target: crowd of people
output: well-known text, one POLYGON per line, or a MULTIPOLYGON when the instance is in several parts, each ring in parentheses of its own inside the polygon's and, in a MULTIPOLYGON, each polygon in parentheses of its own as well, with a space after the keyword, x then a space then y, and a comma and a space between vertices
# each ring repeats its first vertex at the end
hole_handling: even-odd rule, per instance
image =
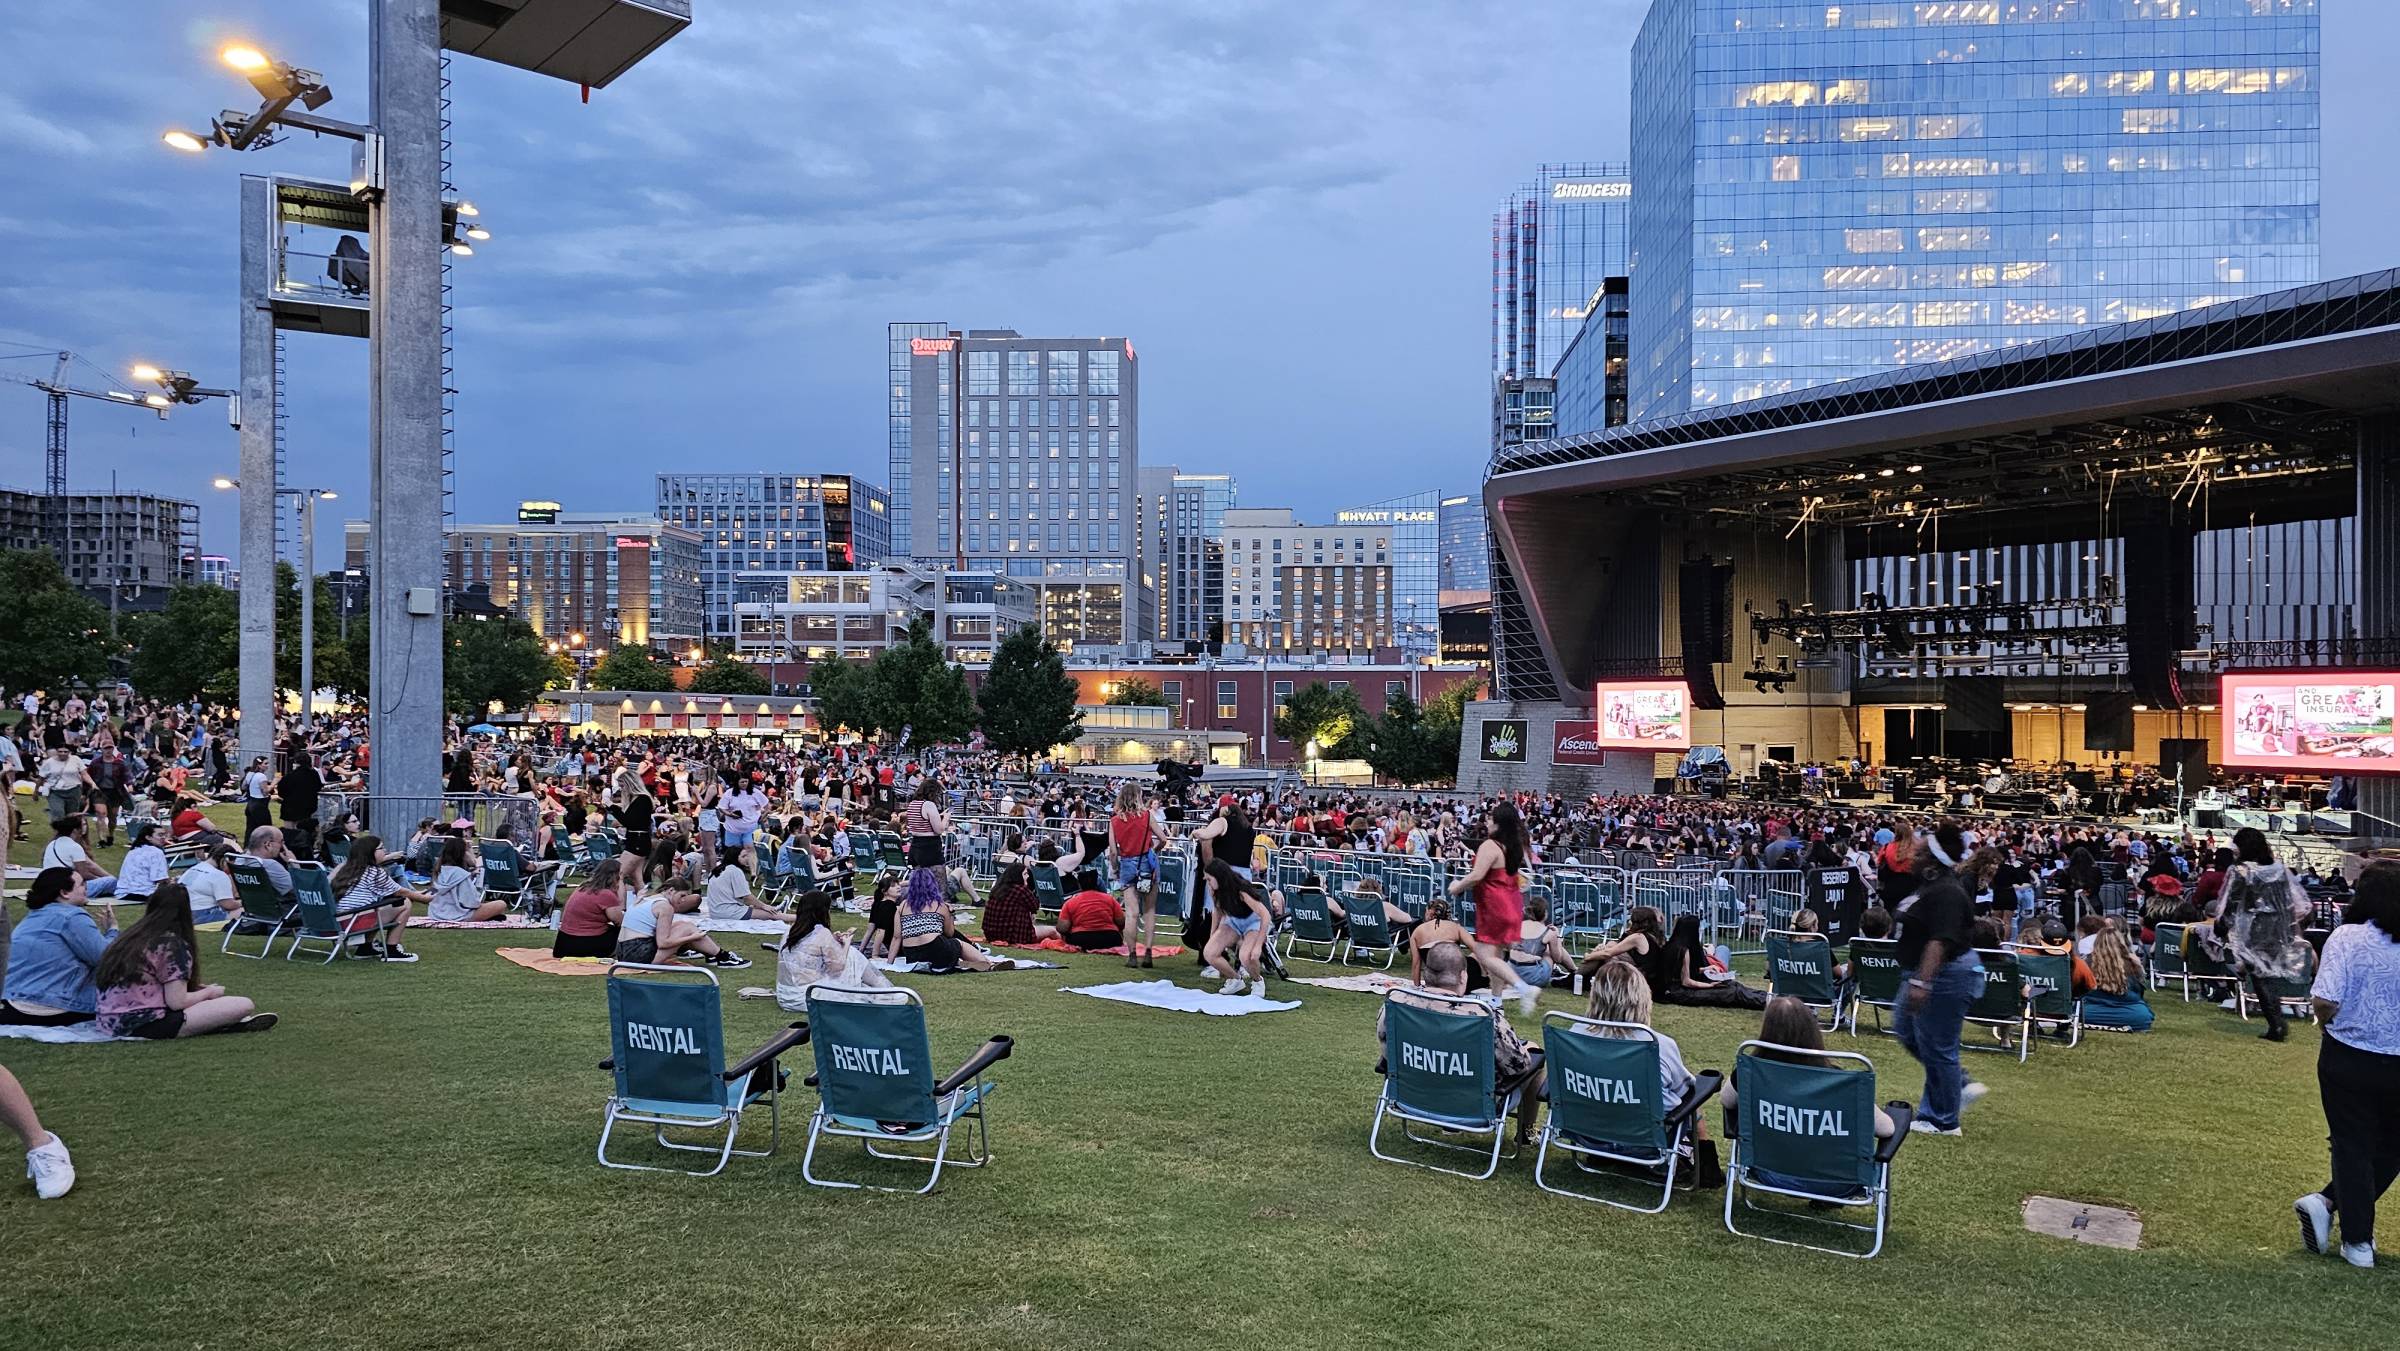
MULTIPOLYGON (((1178 938, 1227 995, 1265 996, 1290 900, 1263 869, 1276 850, 1330 863, 1359 853, 1426 860, 1444 889, 1411 907, 1365 876, 1338 893, 1308 870, 1337 926, 1386 928, 1407 954, 1413 989, 1488 993, 1501 1065, 1518 1066, 1525 1046, 1501 1004, 1529 1015, 1544 988, 1571 984, 1600 1016, 1643 1023, 1657 1004, 1755 1011, 1764 1039, 1809 1052, 1790 1002, 1736 978, 1695 914, 1631 906, 1620 931, 1576 952, 1536 881, 1565 869, 1671 867, 1726 873, 1850 869, 1866 899, 1854 932, 1895 941, 1905 976, 1893 1028, 1925 1074, 1912 1132, 1951 1135, 1984 1089, 1961 1072, 1964 1013, 1983 986, 1980 954, 2004 947, 2069 956, 2088 1026, 2149 1027, 2144 960, 2162 925, 2239 976, 2278 1042, 2311 966, 2326 1033, 2322 1066, 2334 1180, 2300 1204, 2304 1237, 2358 1259, 2377 1196, 2400 1167, 2400 1126, 2389 1106, 2400 1080, 2400 865, 2370 866, 2353 895, 2339 878, 2285 867, 2255 830, 2222 840, 2185 831, 2039 819, 1945 818, 1891 806, 1636 795, 1462 795, 1276 784, 1194 795, 1187 773, 1144 784, 1011 769, 978 745, 927 747, 556 734, 511 740, 448 728, 444 787, 478 810, 425 817, 402 848, 387 849, 356 811, 372 751, 358 721, 280 727, 280 763, 232 764, 230 719, 204 705, 34 699, 0 745, 13 832, 41 813, 48 839, 20 921, 0 928, 0 1023, 95 1026, 108 1035, 168 1038, 271 1028, 276 1016, 199 978, 196 923, 287 924, 297 866, 324 866, 357 955, 406 964, 411 915, 461 924, 552 913, 556 955, 749 966, 709 934, 711 922, 777 923, 776 996, 794 1008, 810 982, 887 983, 878 959, 924 970, 1001 968, 1003 947, 1054 942, 1148 967, 1178 938), (484 893, 484 847, 513 849, 528 881, 514 896, 484 893), (987 888, 961 860, 957 839, 968 823, 992 841, 987 888), (898 862, 858 856, 860 829, 899 837, 898 862), (1190 895, 1164 895, 1169 851, 1190 858, 1190 895), (201 810, 218 801, 244 808, 238 837, 201 810), (92 857, 121 835, 129 847, 113 875, 92 857), (238 862, 265 880, 247 903, 231 879, 238 862), (865 912, 856 934, 834 921, 845 906, 865 912), (116 905, 139 903, 140 917, 116 931, 116 905), (1059 897, 1046 905, 1034 882, 1053 873, 1059 897)), ((14 1081, 0 1081, 0 1108, 54 1178, 72 1172, 61 1143, 11 1106, 14 1081)), ((1804 930, 1821 920, 1803 908, 1771 919, 1804 930)), ((1689 1073, 1679 1054, 1661 1055, 1668 1077, 1689 1073)))

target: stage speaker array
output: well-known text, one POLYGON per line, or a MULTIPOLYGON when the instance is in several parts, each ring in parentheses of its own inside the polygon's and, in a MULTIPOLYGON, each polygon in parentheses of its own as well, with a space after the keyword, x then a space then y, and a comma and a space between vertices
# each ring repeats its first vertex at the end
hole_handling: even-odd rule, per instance
POLYGON ((1692 706, 1698 709, 1724 709, 1725 700, 1717 684, 1714 667, 1732 661, 1733 565, 1705 559, 1681 563, 1678 581, 1681 652, 1684 676, 1691 688, 1692 706))
POLYGON ((2161 502, 2148 511, 2128 512, 2123 532, 2125 569, 2123 594, 2126 617, 2128 672, 2135 701, 2160 709, 2182 708, 2186 702, 2180 683, 2180 652, 2193 645, 2196 621, 2192 526, 2161 502))

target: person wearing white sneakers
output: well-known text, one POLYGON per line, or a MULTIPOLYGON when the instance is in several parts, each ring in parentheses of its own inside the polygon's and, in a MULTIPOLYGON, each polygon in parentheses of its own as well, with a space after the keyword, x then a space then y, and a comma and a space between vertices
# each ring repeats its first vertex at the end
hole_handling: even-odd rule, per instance
POLYGON ((2375 1266, 2373 1232, 2376 1203, 2400 1175, 2400 863, 2380 861, 2368 864, 2357 879, 2354 902, 2325 943, 2311 997, 2323 1032, 2318 1067, 2321 1100, 2329 1131, 2331 1178, 2326 1187, 2295 1202, 2304 1246, 2314 1253, 2331 1252, 2335 1217, 2339 1218, 2340 1255, 2356 1268, 2375 1266))
POLYGON ((1508 962, 1505 953, 1521 936, 1524 917, 1523 877, 1530 853, 1521 816, 1513 804, 1503 799, 1485 812, 1485 838, 1477 847, 1469 874, 1448 884, 1447 891, 1452 897, 1474 890, 1474 929, 1471 952, 1484 971, 1492 991, 1517 1000, 1521 1014, 1533 1014, 1540 989, 1524 980, 1508 962))
POLYGON ((1225 860, 1212 858, 1204 869, 1216 913, 1215 925, 1202 951, 1203 960, 1224 979, 1222 994, 1240 995, 1254 983, 1256 996, 1263 999, 1267 991, 1262 958, 1272 914, 1259 888, 1239 875, 1225 860))
POLYGON ((29 1098, 16 1078, 4 1066, 0 1066, 0 1123, 4 1123, 20 1137, 27 1147, 27 1176, 34 1182, 37 1195, 42 1199, 56 1199, 65 1195, 74 1185, 75 1173, 71 1158, 62 1140, 42 1127, 29 1098))

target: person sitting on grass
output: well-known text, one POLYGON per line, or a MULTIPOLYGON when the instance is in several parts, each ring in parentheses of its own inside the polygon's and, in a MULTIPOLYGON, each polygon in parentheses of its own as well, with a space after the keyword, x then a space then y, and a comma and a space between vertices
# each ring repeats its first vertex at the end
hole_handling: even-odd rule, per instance
POLYGON ((92 859, 86 847, 84 817, 70 813, 51 821, 54 837, 45 849, 41 863, 42 868, 64 867, 71 869, 84 881, 85 894, 91 899, 104 899, 115 895, 118 879, 104 872, 92 859))
POLYGON ((1769 1000, 1766 992, 1729 978, 1721 980, 1709 978, 1709 954, 1702 941, 1698 916, 1687 913, 1677 918, 1665 944, 1663 961, 1651 973, 1655 982, 1653 998, 1662 1003, 1695 1007, 1722 1007, 1763 1009, 1769 1000))
MULTIPOLYGON (((1409 944, 1411 963, 1410 978, 1413 983, 1424 983, 1424 957, 1435 947, 1454 946, 1463 954, 1467 951, 1470 939, 1466 930, 1454 920, 1448 897, 1437 896, 1427 902, 1424 919, 1415 926, 1410 935, 1409 944)), ((1474 974, 1481 974, 1478 966, 1474 974)))
POLYGON ((1055 932, 1060 939, 1086 951, 1095 951, 1117 947, 1122 943, 1124 911, 1116 899, 1100 887, 1100 877, 1094 869, 1084 869, 1074 875, 1073 883, 1077 890, 1062 902, 1058 914, 1059 922, 1055 932))
POLYGON ((1656 907, 1638 904, 1627 912, 1627 931, 1620 938, 1597 947, 1580 962, 1579 969, 1585 977, 1593 977, 1611 960, 1625 958, 1649 979, 1655 992, 1661 982, 1659 973, 1663 968, 1667 939, 1663 914, 1656 907))
POLYGON ((897 916, 905 875, 897 870, 887 870, 876 875, 868 911, 865 950, 871 958, 897 956, 897 916))
POLYGON ((612 860, 612 865, 592 874, 568 899, 561 912, 552 950, 553 957, 613 957, 619 942, 619 927, 626 911, 620 883, 623 875, 622 860, 612 860))
POLYGON ((687 952, 700 954, 713 968, 740 969, 752 965, 748 959, 721 947, 692 918, 677 909, 674 893, 662 893, 635 897, 624 907, 614 959, 620 963, 649 965, 671 960, 687 952))
POLYGON ((755 844, 745 842, 738 845, 728 844, 718 855, 715 870, 706 884, 704 911, 708 919, 723 922, 750 920, 784 920, 783 912, 757 901, 751 885, 751 873, 755 868, 755 844))
POLYGON ((2144 978, 2140 963, 2136 960, 2122 930, 2111 921, 2094 934, 2088 964, 2092 986, 2083 997, 2083 1021, 2086 1026, 2137 1032, 2150 1030, 2155 1017, 2144 996, 2144 978))
POLYGON ((193 1037, 221 1031, 265 1031, 276 1025, 277 1014, 256 1012, 252 1000, 228 995, 221 985, 194 985, 199 978, 197 945, 188 893, 180 883, 168 882, 155 888, 140 918, 125 928, 106 950, 96 970, 97 997, 96 1029, 110 1036, 164 1040, 193 1037))
MULTIPOLYGON (((1542 1054, 1515 1031, 1497 1003, 1485 1005, 1493 1037, 1495 1102, 1504 1101, 1510 1092, 1525 1089, 1516 1111, 1518 1144, 1529 1142, 1539 1109, 1539 1096, 1533 1089, 1542 1075, 1542 1054)), ((1457 997, 1466 993, 1468 958, 1465 946, 1444 941, 1422 950, 1413 988, 1394 989, 1388 998, 1438 1012, 1458 1014, 1457 1006, 1421 996, 1419 992, 1457 997)), ((1386 1039, 1384 1011, 1378 1008, 1377 1035, 1380 1043, 1386 1039)))
MULTIPOLYGON (((1653 1004, 1648 978, 1632 963, 1621 957, 1606 961, 1592 977, 1587 1016, 1597 1020, 1651 1027, 1653 1004)), ((1653 1028, 1661 1072, 1662 1103, 1669 1112, 1682 1102, 1696 1080, 1674 1038, 1653 1028)), ((1708 1137, 1699 1113, 1691 1117, 1691 1151, 1694 1163, 1693 1179, 1696 1185, 1709 1188, 1721 1187, 1724 1179, 1716 1142, 1708 1137)), ((1628 1029, 1605 1028, 1586 1031, 1584 1035, 1630 1039, 1636 1035, 1628 1029)))
POLYGON ((62 1140, 41 1125, 28 1094, 8 1068, 0 1065, 0 1121, 19 1137, 26 1149, 27 1175, 34 1183, 37 1197, 47 1200, 64 1196, 73 1187, 75 1172, 70 1155, 62 1140))
POLYGON ((899 961, 923 965, 934 971, 956 970, 983 971, 1012 969, 1014 963, 1005 959, 994 959, 960 940, 946 882, 938 868, 912 867, 901 882, 902 895, 895 917, 899 961))
POLYGON ((369 832, 355 837, 351 852, 330 880, 339 920, 372 911, 377 919, 376 932, 368 934, 359 945, 357 955, 397 963, 416 963, 419 956, 402 948, 399 937, 412 912, 412 904, 429 899, 424 894, 403 886, 392 877, 387 865, 398 860, 382 851, 380 839, 369 832))
POLYGON ((470 866, 467 853, 468 843, 465 837, 453 834, 442 842, 427 914, 428 919, 444 922, 486 922, 501 919, 510 908, 505 900, 485 899, 480 865, 470 866))
MULTIPOLYGON (((1775 996, 1766 1003, 1757 1039, 1782 1050, 1761 1048, 1756 1052, 1761 1058, 1806 1065, 1833 1064, 1819 1053, 1826 1051, 1822 1029, 1813 1010, 1793 996, 1775 996)), ((1729 1078, 1720 1095, 1728 1123, 1737 1120, 1739 1101, 1736 1081, 1729 1078)), ((1878 1139, 1890 1138, 1897 1128, 1892 1117, 1879 1106, 1875 1111, 1875 1134, 1878 1139)), ((1763 1172, 1762 1180, 1777 1186, 1791 1185, 1763 1172)))
POLYGON ((1026 864, 1019 859, 1001 865, 993 887, 986 900, 982 916, 984 942, 1021 946, 1032 946, 1060 935, 1056 927, 1039 923, 1035 918, 1040 902, 1028 882, 1026 864))
POLYGON ((156 841, 158 828, 155 822, 145 821, 135 824, 128 833, 129 847, 119 865, 117 894, 126 900, 145 900, 171 876, 165 852, 156 841))
POLYGON ((1519 981, 1538 989, 1546 988, 1563 973, 1574 969, 1576 962, 1564 945, 1561 931, 1547 921, 1547 902, 1538 895, 1525 898, 1519 936, 1504 953, 1519 981))
POLYGON ((1255 981, 1255 996, 1265 998, 1264 951, 1272 915, 1262 891, 1223 859, 1211 858, 1204 870, 1216 918, 1202 954, 1204 961, 1224 978, 1223 994, 1240 995, 1255 981))
POLYGON ((196 925, 238 919, 241 913, 239 893, 230 875, 230 863, 234 850, 232 842, 220 836, 213 839, 202 858, 185 871, 180 879, 190 898, 196 925))
POLYGON ((848 935, 834 929, 831 924, 832 897, 827 891, 811 890, 795 900, 789 928, 778 952, 775 997, 780 1008, 792 1012, 807 1012, 806 991, 813 984, 826 983, 856 988, 889 989, 892 983, 867 955, 850 943, 848 935))
POLYGON ((94 974, 107 945, 101 926, 89 912, 84 879, 70 868, 52 867, 41 870, 26 893, 27 914, 13 928, 4 983, 0 981, 0 1025, 67 1026, 91 1021, 98 1003, 94 974))

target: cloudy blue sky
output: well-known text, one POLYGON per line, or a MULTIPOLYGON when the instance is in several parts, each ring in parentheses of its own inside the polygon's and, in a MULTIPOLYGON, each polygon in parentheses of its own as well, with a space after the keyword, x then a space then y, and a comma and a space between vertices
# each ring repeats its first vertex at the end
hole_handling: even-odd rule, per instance
MULTIPOLYGON (((1134 338, 1143 356, 1144 461, 1236 473, 1246 502, 1318 514, 1349 501, 1473 485, 1488 446, 1489 220, 1494 203, 1540 160, 1623 157, 1627 52, 1644 0, 1521 0, 1517 3, 1028 0, 891 4, 695 0, 695 26, 584 107, 572 87, 468 60, 456 64, 456 178, 497 236, 457 269, 461 519, 504 519, 520 497, 554 497, 575 509, 647 509, 659 468, 850 471, 883 480, 882 326, 894 318, 1134 338)), ((0 340, 67 347, 118 369, 145 358, 228 384, 235 378, 235 181, 241 171, 340 175, 344 148, 303 137, 252 155, 178 156, 157 144, 159 129, 255 101, 214 55, 238 38, 329 76, 333 115, 365 118, 364 0, 97 0, 80 5, 8 5, 0 26, 12 58, 0 91, 0 340)), ((2388 67, 2400 45, 2397 0, 2324 0, 2324 267, 2329 276, 2400 264, 2391 148, 2400 138, 2388 67)), ((233 466, 236 439, 213 406, 159 421, 87 402, 74 410, 72 481, 125 483, 203 499, 207 546, 231 551, 234 513, 206 485, 233 466)), ((364 504, 364 343, 291 339, 293 477, 364 504)), ((0 384, 0 484, 39 486, 41 396, 0 384)))

